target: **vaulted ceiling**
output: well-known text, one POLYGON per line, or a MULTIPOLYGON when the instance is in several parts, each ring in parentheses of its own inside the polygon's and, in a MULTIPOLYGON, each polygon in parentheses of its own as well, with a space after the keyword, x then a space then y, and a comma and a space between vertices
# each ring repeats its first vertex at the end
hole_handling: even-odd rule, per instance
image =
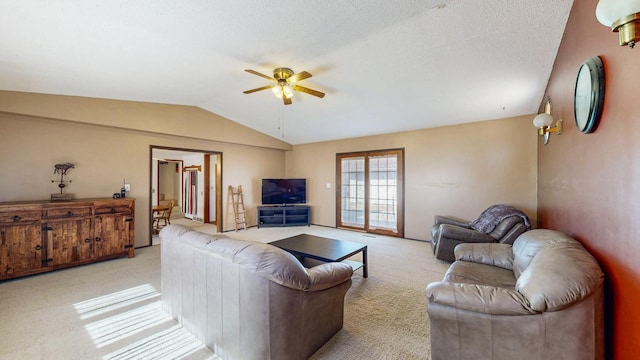
POLYGON ((152 1, 98 0, 67 1, 7 0, 0 2, 0 90, 8 90, 165 103, 197 106, 293 144, 404 131, 536 113, 542 100, 573 0, 510 1, 506 0, 352 0, 156 0, 152 1), (268 90, 246 95, 242 91, 267 85, 269 81, 243 71, 249 68, 270 76, 276 67, 290 67, 296 72, 305 70, 314 75, 298 84, 327 93, 323 99, 297 92, 287 107, 268 90))

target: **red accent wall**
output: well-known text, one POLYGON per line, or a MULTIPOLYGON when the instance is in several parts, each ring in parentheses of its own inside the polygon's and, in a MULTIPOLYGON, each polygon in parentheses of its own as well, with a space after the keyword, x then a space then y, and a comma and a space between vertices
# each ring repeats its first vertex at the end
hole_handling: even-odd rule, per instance
POLYGON ((539 227, 555 229, 568 233, 583 243, 601 263, 607 279, 606 320, 607 358, 626 359, 637 358, 637 352, 640 347, 640 44, 634 49, 618 46, 618 35, 599 23, 595 17, 596 0, 583 0, 574 2, 547 89, 553 105, 552 116, 564 119, 564 133, 560 135, 552 134, 548 145, 544 146, 540 138, 538 149, 539 161, 538 215, 539 227), (573 109, 573 96, 576 76, 581 63, 593 56, 601 56, 605 67, 606 87, 604 109, 600 124, 594 133, 585 135, 576 130, 573 109))

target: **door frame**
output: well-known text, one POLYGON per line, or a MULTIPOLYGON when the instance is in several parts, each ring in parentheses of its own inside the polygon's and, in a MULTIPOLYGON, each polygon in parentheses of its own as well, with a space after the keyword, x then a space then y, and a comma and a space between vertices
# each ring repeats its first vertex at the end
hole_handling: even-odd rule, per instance
POLYGON ((395 237, 404 237, 404 209, 405 205, 404 186, 404 148, 393 148, 391 149, 386 149, 340 153, 336 153, 336 227, 395 237), (368 157, 372 155, 390 153, 398 153, 397 170, 397 185, 399 202, 397 208, 397 232, 386 230, 380 228, 370 229, 369 216, 370 207, 369 204, 370 200, 369 195, 369 166, 368 157), (364 214, 365 218, 363 227, 355 227, 342 224, 342 180, 341 159, 347 157, 365 157, 365 166, 364 170, 365 178, 365 205, 364 214))
MULTIPOLYGON (((153 184, 153 168, 154 164, 153 151, 157 150, 194 153, 199 153, 204 155, 203 165, 204 177, 205 181, 204 188, 204 201, 205 205, 204 209, 203 220, 206 223, 211 223, 209 215, 210 201, 210 196, 209 191, 211 178, 210 159, 213 156, 217 156, 216 167, 214 174, 216 183, 215 192, 216 211, 215 218, 215 223, 217 232, 221 233, 223 224, 222 203, 222 180, 223 158, 223 153, 218 151, 194 149, 170 147, 154 145, 150 145, 149 162, 150 166, 149 171, 150 184, 153 184)), ((152 221, 149 221, 149 240, 151 245, 153 232, 152 221)), ((152 220, 152 210, 153 202, 149 201, 149 207, 148 211, 152 220)), ((153 186, 149 186, 149 200, 154 196, 152 192, 153 186)), ((181 189, 185 185, 181 182, 181 189)))

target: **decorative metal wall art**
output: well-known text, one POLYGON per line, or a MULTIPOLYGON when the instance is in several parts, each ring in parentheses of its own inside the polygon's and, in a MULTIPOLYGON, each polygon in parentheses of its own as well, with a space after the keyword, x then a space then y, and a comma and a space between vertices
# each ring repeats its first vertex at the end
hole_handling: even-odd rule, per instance
POLYGON ((73 194, 63 193, 63 191, 67 185, 65 184, 73 182, 70 180, 64 180, 64 176, 67 175, 68 170, 75 168, 75 164, 69 162, 65 163, 57 164, 54 167, 54 174, 60 174, 60 180, 51 180, 52 183, 58 182, 58 186, 60 190, 60 194, 51 194, 51 200, 68 200, 73 199, 73 194))

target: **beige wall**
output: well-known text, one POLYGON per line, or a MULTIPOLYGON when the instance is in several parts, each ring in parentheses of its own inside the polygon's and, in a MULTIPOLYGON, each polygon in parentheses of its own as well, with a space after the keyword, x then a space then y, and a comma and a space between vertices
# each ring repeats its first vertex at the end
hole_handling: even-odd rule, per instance
POLYGON ((312 207, 312 223, 335 227, 335 169, 336 153, 393 148, 405 148, 405 237, 427 240, 434 214, 453 215, 473 220, 486 206, 496 203, 508 203, 523 209, 536 223, 536 197, 537 137, 529 116, 392 134, 293 146, 239 125, 228 125, 229 120, 212 115, 192 128, 192 117, 199 118, 201 110, 190 107, 8 92, 0 92, 0 163, 5 168, 0 185, 0 201, 47 199, 57 188, 53 183, 53 164, 70 161, 78 164, 67 176, 73 181, 68 190, 78 198, 110 196, 121 188, 123 177, 133 187, 130 196, 137 198, 136 221, 136 247, 149 243, 150 181, 150 145, 157 146, 222 152, 223 230, 233 229, 232 207, 227 196, 227 186, 243 185, 249 225, 256 225, 256 206, 260 204, 260 179, 271 177, 303 177, 308 179, 308 200, 312 207), (218 141, 217 128, 235 129, 227 141, 218 141), (162 132, 175 129, 179 135, 162 132), (242 144, 229 143, 242 138, 242 144), (19 116, 8 112, 25 112, 19 116))
MULTIPOLYGON (((187 107, 170 108, 172 116, 155 117, 162 112, 150 104, 143 104, 146 111, 137 111, 136 116, 142 117, 129 128, 124 128, 127 124, 114 121, 118 127, 95 123, 84 106, 86 98, 77 98, 80 112, 75 114, 71 97, 62 97, 67 107, 62 114, 52 110, 51 116, 41 117, 11 114, 4 111, 3 105, 11 104, 6 98, 7 92, 0 93, 0 163, 5 170, 0 177, 0 201, 37 200, 49 199, 51 193, 60 191, 52 180, 59 178, 53 175, 53 165, 63 162, 72 162, 77 165, 66 177, 72 181, 67 191, 75 194, 76 198, 99 197, 109 197, 121 188, 123 178, 131 184, 132 190, 128 195, 136 199, 136 247, 150 244, 150 145, 208 151, 222 152, 223 194, 222 202, 223 230, 233 229, 232 209, 227 199, 227 186, 242 184, 246 192, 245 199, 250 224, 255 224, 255 208, 260 202, 260 179, 267 174, 275 177, 284 175, 284 165, 285 157, 282 149, 291 146, 278 140, 271 141, 266 135, 258 134, 253 130, 238 125, 228 126, 228 120, 211 116, 206 123, 189 130, 191 109, 187 107), (203 135, 215 137, 218 127, 235 129, 232 139, 241 138, 245 145, 202 139, 203 135), (186 129, 179 130, 183 135, 192 132, 191 136, 180 136, 158 133, 159 128, 174 128, 174 122, 186 129), (53 115, 72 117, 74 121, 51 119, 53 115), (139 122, 146 124, 148 130, 139 130, 139 122), (252 139, 256 140, 257 146, 251 146, 252 139), (181 120, 177 122, 176 113, 181 120)), ((110 116, 116 119, 136 105, 126 102, 102 100, 95 103, 95 112, 103 115, 101 122, 107 122, 110 116)), ((47 115, 48 100, 36 111, 43 116, 47 115)), ((29 107, 38 108, 38 103, 31 103, 24 112, 32 112, 29 107)), ((38 94, 37 98, 51 100, 47 96, 38 94)), ((19 111, 18 106, 12 106, 13 112, 19 111)), ((168 105, 157 105, 166 110, 168 105)))
POLYGON ((160 185, 158 190, 159 194, 163 195, 164 200, 174 200, 176 204, 180 204, 180 187, 181 181, 180 173, 176 174, 176 166, 173 162, 171 163, 164 163, 160 164, 158 177, 162 180, 158 182, 160 185))
POLYGON ((492 203, 506 203, 521 208, 536 224, 537 196, 537 133, 531 123, 533 115, 527 116, 431 129, 294 146, 286 155, 286 176, 291 177, 305 177, 308 183, 308 201, 312 206, 312 223, 327 226, 336 226, 336 153, 395 148, 405 148, 405 238, 428 240, 434 214, 453 215, 471 220, 492 203), (327 190, 326 183, 331 183, 331 188, 327 190))
POLYGON ((291 145, 272 137, 259 132, 197 107, 176 105, 103 99, 6 91, 0 90, 0 112, 3 112, 64 120, 161 134, 167 134, 205 140, 216 141, 286 150, 291 149, 291 145))

